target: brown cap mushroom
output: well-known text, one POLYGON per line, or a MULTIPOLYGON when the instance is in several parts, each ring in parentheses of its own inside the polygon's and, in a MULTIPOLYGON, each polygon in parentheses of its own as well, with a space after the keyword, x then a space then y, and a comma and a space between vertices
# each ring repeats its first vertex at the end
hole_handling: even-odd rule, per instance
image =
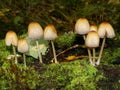
POLYGON ((115 37, 115 33, 113 28, 111 24, 107 22, 102 22, 99 27, 98 29, 98 33, 101 39, 102 38, 107 37, 107 38, 111 38, 115 37))
POLYGON ((18 51, 22 53, 23 53, 24 66, 26 67, 26 58, 25 53, 28 52, 29 48, 28 44, 26 40, 27 39, 21 38, 23 39, 18 40, 18 51))
POLYGON ((90 31, 96 31, 97 33, 97 26, 95 25, 91 25, 90 27, 90 31))
POLYGON ((44 32, 44 39, 47 40, 55 40, 53 39, 57 38, 57 32, 54 26, 55 25, 50 24, 46 26, 44 32))
POLYGON ((46 26, 44 32, 44 39, 47 40, 51 40, 51 44, 52 46, 53 52, 55 63, 58 63, 56 56, 56 53, 54 44, 53 40, 57 38, 57 32, 53 24, 50 24, 46 26))
POLYGON ((9 46, 14 45, 12 46, 17 46, 18 38, 15 32, 13 31, 8 31, 5 37, 5 42, 7 46, 9 46))
POLYGON ((85 42, 85 44, 87 47, 94 48, 99 46, 99 43, 100 39, 98 33, 94 31, 90 31, 87 36, 85 42))
POLYGON ((28 51, 29 50, 29 46, 25 38, 24 40, 23 38, 19 40, 18 41, 18 51, 22 53, 24 53, 28 51))
POLYGON ((103 39, 100 51, 98 59, 96 63, 98 66, 100 63, 100 62, 102 55, 104 47, 105 42, 106 40, 106 36, 107 38, 111 38, 115 37, 115 33, 113 28, 111 24, 107 22, 102 22, 99 27, 98 32, 99 35, 101 39, 102 37, 103 39))
POLYGON ((31 22, 28 26, 28 37, 32 40, 36 40, 40 39, 43 35, 43 30, 40 24, 36 22, 31 22))
POLYGON ((87 34, 89 32, 90 28, 90 26, 88 20, 85 18, 79 18, 76 23, 75 26, 75 32, 78 34, 82 34, 80 35, 87 34))
POLYGON ((90 31, 87 36, 85 40, 85 45, 88 47, 93 49, 93 61, 91 58, 90 50, 89 52, 88 55, 89 53, 89 58, 90 62, 94 67, 95 65, 95 48, 99 46, 100 39, 98 33, 95 31, 90 31))

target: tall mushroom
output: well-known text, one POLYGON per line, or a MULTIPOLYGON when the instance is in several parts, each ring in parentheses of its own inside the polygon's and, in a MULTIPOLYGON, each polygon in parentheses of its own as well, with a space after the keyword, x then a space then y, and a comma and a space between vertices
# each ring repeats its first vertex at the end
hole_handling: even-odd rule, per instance
POLYGON ((13 51, 15 59, 15 64, 17 64, 18 60, 17 59, 16 50, 15 46, 17 46, 18 40, 18 38, 15 32, 13 31, 8 31, 6 34, 5 38, 5 42, 7 46, 11 46, 12 44, 13 50, 13 51))
POLYGON ((43 30, 40 24, 36 22, 31 22, 28 26, 28 36, 31 40, 35 40, 36 42, 36 44, 38 52, 39 59, 40 63, 43 63, 42 58, 41 52, 40 51, 38 39, 42 38, 43 36, 43 30))
POLYGON ((96 63, 98 65, 100 64, 101 56, 102 58, 102 54, 104 47, 104 43, 105 45, 106 38, 111 38, 115 37, 115 33, 113 28, 111 24, 107 22, 103 22, 99 25, 98 32, 98 33, 101 39, 102 37, 103 39, 100 51, 98 59, 96 63))
MULTIPOLYGON (((83 35, 83 39, 85 40, 85 34, 87 34, 90 30, 90 25, 87 19, 85 18, 79 18, 76 23, 75 26, 75 32, 78 34, 83 35)), ((91 53, 89 47, 87 50, 88 50, 89 60, 92 64, 91 53)))
POLYGON ((52 45, 53 52, 55 63, 58 63, 57 59, 56 54, 55 48, 53 40, 55 40, 57 37, 57 32, 53 24, 50 24, 46 26, 44 32, 44 39, 46 40, 50 40, 52 45))
MULTIPOLYGON (((85 45, 89 48, 95 49, 95 48, 99 46, 99 43, 100 39, 98 33, 94 31, 90 31, 87 36, 85 40, 85 45)), ((94 66, 95 66, 95 50, 92 51, 94 51, 93 54, 93 60, 91 64, 94 66)))
POLYGON ((26 67, 26 58, 25 53, 28 52, 29 48, 29 46, 26 40, 27 39, 22 39, 24 38, 18 40, 18 52, 23 53, 24 66, 26 67))

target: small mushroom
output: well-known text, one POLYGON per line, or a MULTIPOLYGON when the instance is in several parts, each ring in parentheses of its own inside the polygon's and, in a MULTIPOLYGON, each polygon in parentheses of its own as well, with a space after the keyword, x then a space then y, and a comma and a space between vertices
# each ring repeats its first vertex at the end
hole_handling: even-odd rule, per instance
POLYGON ((26 40, 27 39, 22 39, 24 38, 18 40, 18 52, 23 53, 24 66, 26 67, 26 58, 25 53, 28 52, 29 48, 29 46, 26 40))
POLYGON ((15 32, 13 31, 8 31, 6 34, 5 38, 5 42, 7 46, 11 46, 12 44, 13 50, 13 51, 15 59, 15 64, 17 64, 18 60, 17 61, 16 50, 15 46, 17 46, 18 40, 18 38, 15 32))
POLYGON ((36 22, 31 22, 28 26, 28 36, 31 40, 35 40, 36 42, 36 44, 38 52, 39 59, 40 63, 43 63, 42 58, 41 52, 40 51, 39 44, 38 40, 43 37, 43 30, 40 24, 36 22))
POLYGON ((97 32, 97 26, 95 25, 91 25, 90 27, 90 31, 94 31, 97 32))
POLYGON ((55 48, 53 40, 55 40, 57 37, 57 32, 54 26, 55 25, 50 24, 46 26, 44 32, 44 39, 46 40, 50 40, 52 45, 53 52, 55 63, 58 63, 57 59, 56 54, 55 48))
POLYGON ((98 33, 94 31, 90 31, 87 36, 85 41, 85 45, 89 48, 92 48, 93 50, 93 60, 94 61, 90 62, 94 67, 95 65, 95 48, 99 46, 100 39, 98 33))
POLYGON ((113 28, 111 24, 107 22, 103 22, 99 25, 98 32, 98 33, 101 39, 102 37, 103 39, 100 51, 98 59, 96 63, 98 66, 100 63, 100 62, 102 55, 104 47, 104 46, 106 39, 107 38, 111 38, 115 37, 115 33, 113 28))
MULTIPOLYGON (((85 18, 80 18, 76 21, 75 28, 75 32, 78 34, 83 35, 83 39, 85 40, 85 34, 87 34, 90 30, 90 25, 87 19, 85 18)), ((91 59, 92 61, 91 57, 91 53, 89 48, 87 49, 89 57, 89 61, 92 62, 91 59)))

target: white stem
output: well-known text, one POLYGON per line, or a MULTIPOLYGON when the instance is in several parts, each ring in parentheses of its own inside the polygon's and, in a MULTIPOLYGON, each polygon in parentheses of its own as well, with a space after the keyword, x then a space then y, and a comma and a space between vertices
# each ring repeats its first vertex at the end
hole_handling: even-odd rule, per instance
POLYGON ((104 47, 105 41, 106 41, 106 37, 105 36, 102 42, 102 45, 100 51, 98 59, 96 63, 98 66, 100 63, 100 62, 102 55, 104 47))
POLYGON ((85 38, 86 38, 84 34, 83 37, 83 38, 85 42, 85 38))
POLYGON ((95 51, 96 53, 95 48, 93 48, 93 62, 95 66, 95 57, 96 57, 95 53, 95 51))
POLYGON ((26 67, 27 66, 26 63, 26 56, 24 52, 23 54, 24 66, 26 67))
MULTIPOLYGON (((88 47, 87 51, 88 51, 89 60, 92 65, 95 66, 93 62, 92 61, 92 57, 90 49, 88 47)), ((86 38, 84 34, 83 37, 83 38, 85 42, 85 38, 86 38)))
POLYGON ((12 45, 13 49, 13 51, 15 59, 15 64, 19 63, 18 62, 16 53, 16 49, 15 46, 12 45))
POLYGON ((53 52, 55 63, 58 63, 56 56, 56 53, 54 43, 55 42, 51 41, 53 52))
POLYGON ((92 60, 92 57, 90 49, 88 47, 87 51, 88 49, 88 53, 90 64, 92 64, 94 66, 95 66, 92 60))
POLYGON ((40 42, 36 41, 36 44, 38 52, 39 59, 40 63, 43 63, 42 58, 42 56, 40 50, 39 43, 40 42))

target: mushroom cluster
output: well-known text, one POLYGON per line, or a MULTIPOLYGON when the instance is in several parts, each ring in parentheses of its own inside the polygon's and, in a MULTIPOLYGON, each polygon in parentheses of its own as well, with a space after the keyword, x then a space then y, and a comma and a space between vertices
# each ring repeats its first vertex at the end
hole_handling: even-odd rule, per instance
MULTIPOLYGON (((85 42, 85 44, 87 48, 89 59, 90 64, 94 65, 92 66, 99 65, 100 63, 100 62, 102 55, 103 50, 106 38, 111 38, 115 37, 115 33, 113 28, 111 24, 107 22, 102 22, 99 26, 99 28, 98 29, 96 25, 90 25, 89 21, 85 18, 80 18, 76 21, 75 28, 75 33, 80 34, 78 35, 83 35, 83 38, 85 42), (96 56, 96 48, 99 47, 100 42, 100 38, 103 38, 103 41, 100 50, 98 58, 96 56)), ((58 63, 56 53, 54 44, 54 40, 58 37, 56 29, 54 25, 53 24, 49 24, 45 27, 44 31, 41 26, 38 22, 31 22, 28 26, 28 37, 31 41, 35 41, 36 43, 37 50, 38 54, 38 56, 40 63, 43 63, 41 51, 40 46, 38 40, 42 38, 45 40, 49 40, 51 43, 52 48, 53 52, 54 62, 57 63, 58 63)), ((23 54, 24 65, 26 68, 26 60, 25 53, 29 51, 29 46, 26 40, 26 39, 23 38, 18 40, 18 38, 15 32, 13 31, 8 31, 6 34, 5 38, 5 42, 7 46, 11 46, 12 44, 13 50, 13 51, 15 59, 15 63, 17 64, 18 60, 17 61, 16 48, 17 46, 18 52, 19 52, 23 54)))
POLYGON ((113 28, 111 24, 107 22, 103 22, 100 24, 98 30, 96 25, 90 25, 87 19, 85 18, 80 18, 76 21, 75 28, 75 33, 82 35, 83 35, 83 39, 85 40, 85 44, 88 48, 87 47, 89 59, 90 62, 93 66, 101 64, 100 63, 100 62, 102 55, 103 50, 106 38, 111 38, 115 37, 115 33, 113 28), (99 54, 98 58, 96 61, 96 56, 95 51, 96 53, 95 48, 98 47, 99 47, 100 39, 101 38, 103 38, 103 40, 99 54), (93 56, 92 58, 91 50, 91 48, 93 52, 93 56))
MULTIPOLYGON (((53 24, 48 24, 45 28, 45 30, 42 29, 41 25, 37 22, 31 22, 30 24, 29 22, 28 29, 28 37, 31 41, 35 41, 36 43, 37 50, 38 52, 38 56, 40 63, 43 63, 42 56, 39 43, 38 40, 42 38, 46 39, 44 40, 48 40, 51 42, 53 53, 54 59, 55 61, 53 62, 58 63, 57 59, 56 54, 54 43, 53 41, 57 38, 57 32, 53 24)), ((24 65, 25 67, 27 66, 26 63, 26 59, 25 55, 26 57, 25 53, 29 51, 29 46, 27 40, 24 38, 18 39, 17 34, 13 31, 9 31, 6 33, 5 42, 7 46, 11 46, 12 44, 15 60, 16 65, 18 62, 16 52, 16 46, 18 51, 19 52, 23 54, 24 65)))

